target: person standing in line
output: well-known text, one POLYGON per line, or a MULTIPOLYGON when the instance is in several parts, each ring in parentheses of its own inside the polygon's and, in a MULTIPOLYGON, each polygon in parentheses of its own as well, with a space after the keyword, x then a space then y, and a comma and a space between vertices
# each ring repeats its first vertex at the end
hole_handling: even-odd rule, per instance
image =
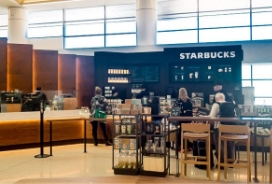
MULTIPOLYGON (((95 110, 98 109, 98 110, 106 112, 106 109, 108 105, 107 99, 103 96, 102 95, 102 91, 100 87, 95 87, 95 95, 91 100, 91 110, 92 114, 90 115, 94 115, 95 110)), ((105 141, 105 145, 108 146, 112 145, 109 141, 106 128, 106 122, 98 121, 91 121, 92 127, 92 133, 94 141, 94 145, 97 146, 98 144, 97 131, 98 125, 99 123, 102 130, 105 141)))
MULTIPOLYGON (((180 88, 179 91, 179 96, 177 100, 175 102, 174 106, 179 107, 180 107, 180 111, 179 116, 193 116, 192 109, 193 111, 193 106, 191 101, 189 97, 188 96, 187 90, 184 88, 180 88)), ((180 147, 181 145, 181 124, 184 123, 191 123, 191 121, 180 121, 179 123, 180 129, 178 137, 179 137, 178 142, 178 146, 180 147)), ((188 141, 188 150, 191 151, 192 149, 192 143, 188 141)), ((179 148, 180 150, 184 148, 180 148, 179 148)))

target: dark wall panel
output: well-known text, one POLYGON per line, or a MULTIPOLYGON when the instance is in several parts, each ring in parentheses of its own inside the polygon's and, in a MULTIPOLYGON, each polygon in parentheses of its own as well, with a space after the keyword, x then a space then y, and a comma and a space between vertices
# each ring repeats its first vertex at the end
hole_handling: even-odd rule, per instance
POLYGON ((0 91, 8 89, 7 88, 7 39, 5 38, 0 38, 0 91))
MULTIPOLYGON (((176 48, 170 48, 166 49, 162 52, 134 53, 124 53, 102 52, 95 52, 95 85, 102 87, 109 86, 113 86, 119 90, 126 90, 127 94, 126 98, 131 98, 132 96, 131 91, 132 83, 118 83, 120 84, 112 83, 108 83, 107 78, 114 75, 108 75, 108 68, 123 69, 128 69, 133 66, 142 67, 142 66, 153 65, 158 66, 159 70, 159 82, 138 82, 148 87, 148 90, 154 92, 154 96, 160 96, 171 95, 174 90, 177 90, 182 87, 186 88, 190 97, 192 92, 203 92, 206 103, 207 102, 210 94, 214 94, 213 87, 214 81, 184 81, 174 82, 170 77, 174 71, 172 67, 170 71, 170 67, 173 65, 175 66, 188 64, 189 67, 197 66, 201 66, 205 64, 212 64, 225 66, 226 65, 231 65, 232 71, 231 80, 219 78, 216 80, 223 80, 223 89, 227 92, 233 93, 235 97, 241 93, 241 65, 243 58, 243 52, 241 46, 206 47, 176 48), (188 54, 193 53, 198 56, 206 54, 204 58, 196 58, 180 59, 180 53, 184 53, 188 54), (229 54, 235 51, 235 56, 229 54)), ((119 77, 119 75, 115 75, 115 77, 119 77)), ((199 71, 204 73, 204 70, 199 71)))
POLYGON ((76 89, 76 55, 64 54, 59 54, 58 60, 59 74, 58 78, 59 82, 59 91, 61 91, 63 93, 74 93, 76 89))
POLYGON ((95 82, 94 79, 94 57, 92 56, 77 56, 76 61, 76 84, 78 107, 85 106, 91 107, 90 106, 90 101, 91 99, 94 95, 95 82))
POLYGON ((32 45, 20 44, 8 44, 7 51, 8 51, 7 66, 7 74, 8 72, 7 79, 7 90, 11 90, 18 89, 24 93, 25 92, 31 92, 32 90, 32 53, 33 49, 32 45))

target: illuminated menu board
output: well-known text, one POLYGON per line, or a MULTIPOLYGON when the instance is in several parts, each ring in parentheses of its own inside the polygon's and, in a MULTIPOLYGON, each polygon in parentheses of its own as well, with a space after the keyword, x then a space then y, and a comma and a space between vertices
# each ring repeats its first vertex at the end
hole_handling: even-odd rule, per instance
POLYGON ((203 81, 201 82, 208 81, 218 81, 216 80, 225 81, 232 81, 233 79, 233 69, 232 65, 228 65, 224 64, 223 65, 219 64, 214 64, 208 65, 210 64, 202 65, 191 65, 185 64, 187 65, 172 65, 170 69, 171 75, 170 77, 172 82, 182 82, 199 81, 203 81))
POLYGON ((158 66, 154 66, 150 65, 151 66, 135 66, 131 68, 131 82, 137 83, 144 82, 159 82, 159 68, 158 66))

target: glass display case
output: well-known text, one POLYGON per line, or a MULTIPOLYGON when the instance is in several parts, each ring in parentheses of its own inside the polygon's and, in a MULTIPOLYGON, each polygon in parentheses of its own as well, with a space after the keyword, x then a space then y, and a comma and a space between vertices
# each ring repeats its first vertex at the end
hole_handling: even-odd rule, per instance
POLYGON ((166 120, 167 116, 149 115, 143 115, 142 118, 142 125, 141 123, 142 129, 141 136, 143 145, 141 151, 142 160, 141 158, 142 163, 141 174, 151 176, 158 176, 165 177, 170 169, 170 150, 166 146, 166 142, 170 142, 170 138, 169 134, 170 130, 166 120), (153 121, 151 123, 148 119, 149 116, 153 121))
POLYGON ((160 105, 159 103, 160 107, 160 114, 168 114, 173 106, 175 102, 176 99, 161 97, 159 98, 160 102, 160 105))
POLYGON ((1 92, 1 112, 21 112, 22 108, 22 93, 18 91, 14 92, 3 92, 5 91, 1 92))
POLYGON ((139 115, 125 115, 119 114, 121 115, 113 115, 113 124, 112 133, 113 137, 112 160, 112 166, 115 174, 121 174, 136 175, 139 173, 141 165, 140 156, 140 138, 139 134, 140 120, 139 115))

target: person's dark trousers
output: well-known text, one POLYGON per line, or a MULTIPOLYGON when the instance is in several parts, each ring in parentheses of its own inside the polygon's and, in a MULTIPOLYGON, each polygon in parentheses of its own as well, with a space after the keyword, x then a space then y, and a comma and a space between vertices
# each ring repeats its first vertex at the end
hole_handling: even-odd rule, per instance
POLYGON ((106 129, 106 123, 102 122, 94 121, 91 122, 92 126, 92 133, 94 141, 95 146, 96 145, 98 144, 98 141, 97 134, 98 125, 99 123, 102 130, 105 141, 106 144, 108 141, 108 137, 106 129))
MULTIPOLYGON (((234 147, 235 145, 233 141, 228 141, 227 144, 227 158, 230 159, 234 159, 234 156, 235 152, 234 147)), ((216 152, 215 155, 218 161, 218 144, 219 132, 218 128, 216 128, 213 130, 214 136, 214 140, 215 148, 216 152)), ((220 159, 222 164, 224 161, 224 144, 222 140, 221 145, 221 157, 220 159)))

